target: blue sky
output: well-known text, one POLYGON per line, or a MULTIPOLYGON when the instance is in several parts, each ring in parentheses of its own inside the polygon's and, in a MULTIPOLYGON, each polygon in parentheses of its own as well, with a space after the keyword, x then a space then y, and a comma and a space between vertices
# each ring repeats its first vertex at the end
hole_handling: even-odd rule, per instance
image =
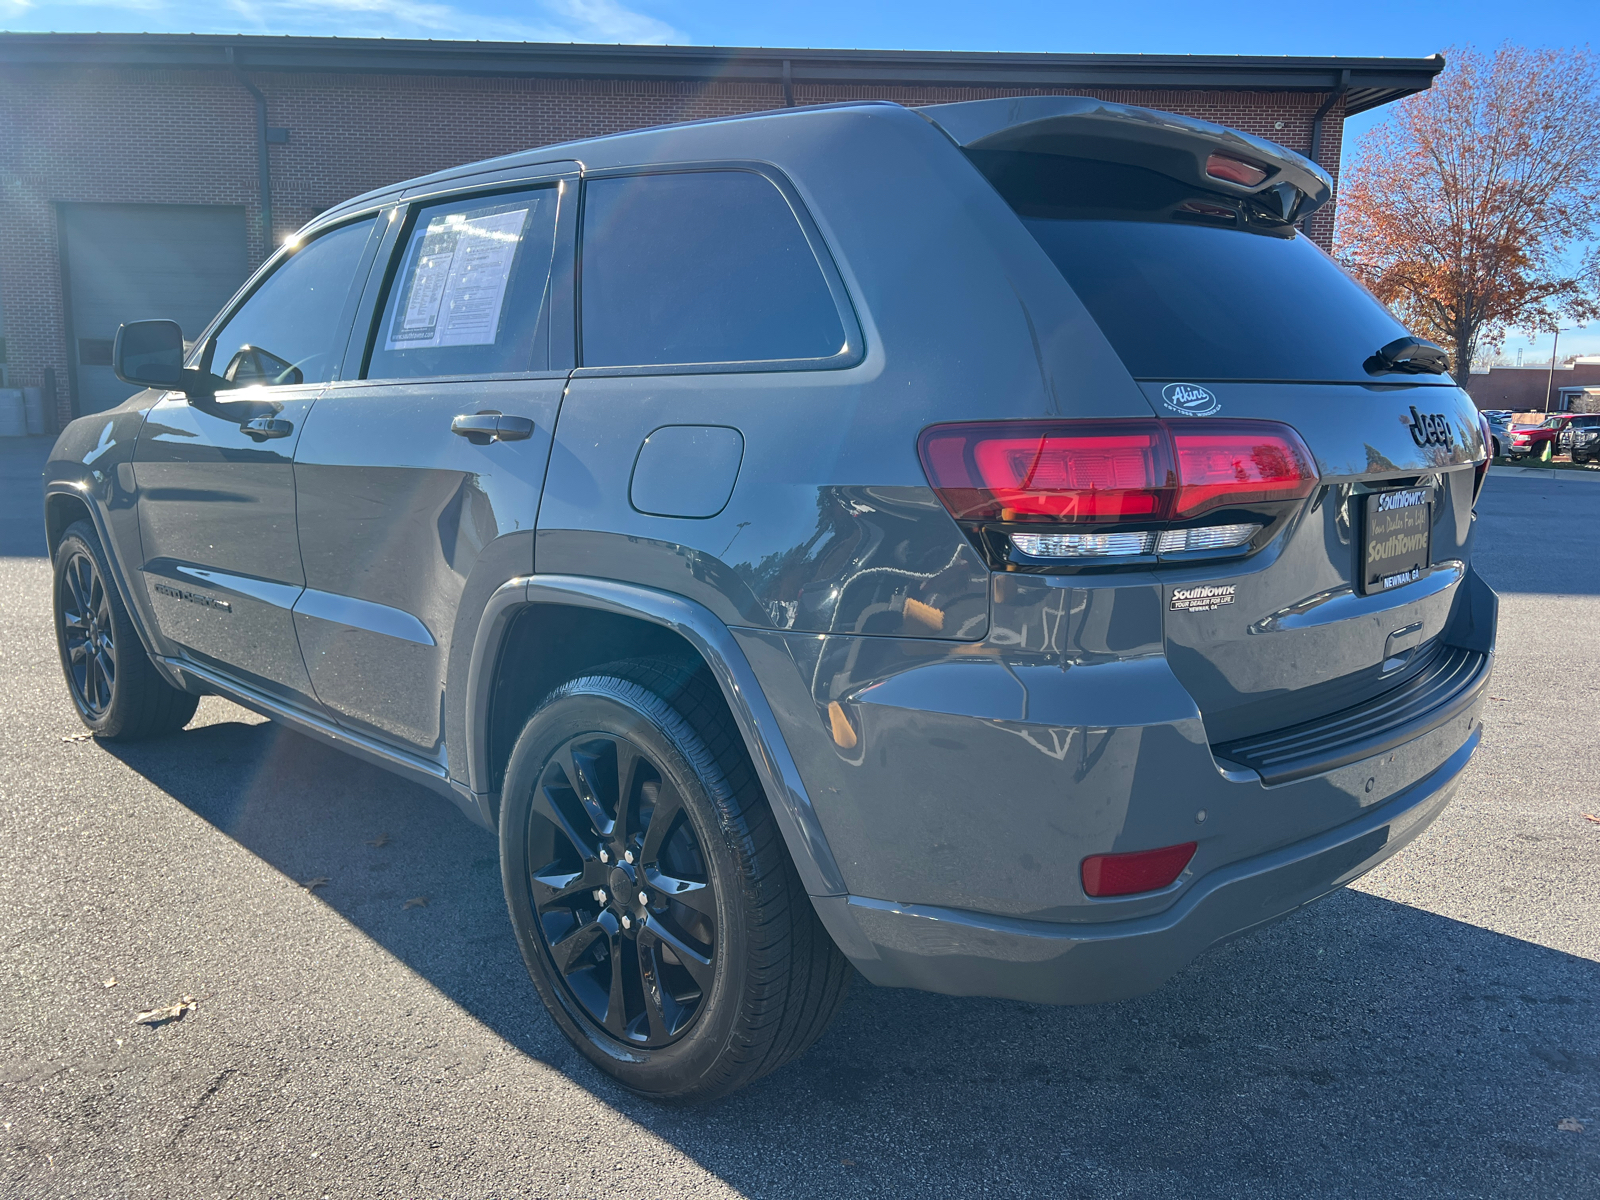
MULTIPOLYGON (((1184 0, 1145 0, 1139 3, 1083 3, 1072 0, 961 0, 811 0, 799 4, 733 0, 170 0, 0 0, 0 28, 9 30, 240 33, 458 39, 668 43, 707 45, 999 51, 1288 55, 1425 56, 1459 43, 1490 46, 1506 40, 1528 45, 1569 46, 1600 43, 1600 4, 1593 0, 1389 0, 1353 0, 1317 6, 1184 0)), ((1600 353, 1600 324, 1562 338, 1562 352, 1600 353)), ((1527 361, 1550 355, 1550 339, 1513 335, 1505 345, 1513 358, 1520 347, 1527 361)), ((1350 121, 1346 153, 1383 114, 1381 109, 1350 121)))

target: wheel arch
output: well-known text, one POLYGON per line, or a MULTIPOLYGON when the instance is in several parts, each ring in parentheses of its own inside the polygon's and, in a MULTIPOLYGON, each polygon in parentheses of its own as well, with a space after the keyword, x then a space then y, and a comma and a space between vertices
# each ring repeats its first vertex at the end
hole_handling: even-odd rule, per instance
POLYGON ((47 545, 52 562, 58 545, 68 528, 79 520, 88 520, 95 530, 109 570, 111 582, 117 593, 142 646, 160 676, 174 687, 187 691, 195 690, 182 676, 172 671, 163 660, 148 623, 148 614, 139 602, 117 550, 101 500, 82 486, 62 478, 46 484, 44 507, 47 545))
POLYGON ((772 712, 749 663, 728 628, 706 608, 683 597, 646 587, 578 576, 530 576, 508 581, 493 594, 480 621, 467 686, 466 736, 469 783, 485 819, 497 816, 500 786, 510 748, 527 717, 550 690, 584 671, 627 656, 662 656, 703 663, 710 670, 744 742, 807 892, 814 896, 844 894, 842 876, 772 712))
POLYGON ((88 520, 93 523, 104 544, 105 535, 91 505, 79 491, 62 489, 46 492, 44 509, 47 546, 52 557, 59 542, 68 527, 79 520, 88 520))

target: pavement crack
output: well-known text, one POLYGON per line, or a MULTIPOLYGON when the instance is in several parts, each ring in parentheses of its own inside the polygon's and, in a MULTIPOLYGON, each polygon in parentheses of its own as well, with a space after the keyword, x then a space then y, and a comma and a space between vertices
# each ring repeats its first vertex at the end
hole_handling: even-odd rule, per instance
POLYGON ((186 1131, 190 1124, 208 1102, 226 1083, 237 1071, 231 1065, 224 1068, 215 1075, 200 1096, 191 1104, 188 1112, 178 1121, 168 1142, 169 1146, 174 1146, 186 1131))

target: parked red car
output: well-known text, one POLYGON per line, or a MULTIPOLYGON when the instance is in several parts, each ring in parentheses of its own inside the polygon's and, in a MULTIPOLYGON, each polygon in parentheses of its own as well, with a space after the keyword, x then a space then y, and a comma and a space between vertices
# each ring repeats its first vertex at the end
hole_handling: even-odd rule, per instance
POLYGON ((1518 414, 1509 422, 1510 442, 1503 448, 1510 457, 1531 457, 1540 462, 1549 462, 1558 449, 1558 440, 1567 423, 1575 414, 1547 414, 1518 414))

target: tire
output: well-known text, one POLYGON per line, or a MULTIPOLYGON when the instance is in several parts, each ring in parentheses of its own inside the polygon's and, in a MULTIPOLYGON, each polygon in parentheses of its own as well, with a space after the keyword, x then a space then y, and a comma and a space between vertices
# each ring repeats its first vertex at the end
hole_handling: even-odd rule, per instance
POLYGON ((1502 456, 1502 451, 1501 446, 1497 438, 1491 438, 1492 453, 1492 457, 1497 458, 1502 456))
POLYGON ((512 751, 502 792, 500 835, 502 875, 511 919, 525 963, 546 1007, 572 1044, 599 1068, 633 1091, 656 1100, 701 1101, 723 1096, 799 1056, 822 1034, 845 998, 851 970, 820 924, 794 869, 739 735, 708 672, 660 660, 629 660, 572 681, 554 691, 527 722, 512 751))
POLYGON ((146 651, 113 583, 96 531, 89 521, 79 521, 69 526, 54 550, 53 608, 58 649, 68 689, 81 721, 98 739, 132 741, 165 735, 183 728, 194 715, 199 698, 170 685, 160 676, 146 651))

